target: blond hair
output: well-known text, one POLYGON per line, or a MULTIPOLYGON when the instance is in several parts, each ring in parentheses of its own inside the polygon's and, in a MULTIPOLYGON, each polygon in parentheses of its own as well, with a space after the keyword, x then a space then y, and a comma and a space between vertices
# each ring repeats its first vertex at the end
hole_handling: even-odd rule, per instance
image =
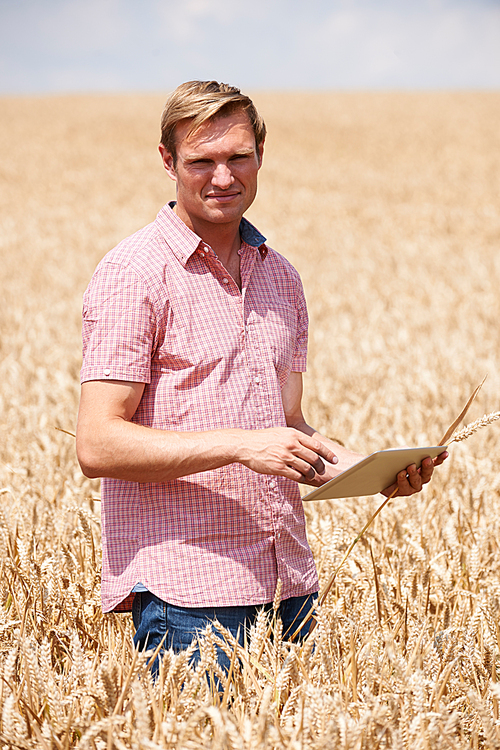
POLYGON ((193 120, 188 135, 197 130, 203 123, 215 118, 228 115, 240 110, 246 113, 253 130, 257 149, 264 141, 266 133, 265 123, 249 97, 241 93, 240 89, 218 81, 201 81, 195 80, 180 84, 169 97, 165 105, 161 120, 161 143, 172 155, 175 165, 176 159, 176 127, 179 122, 185 120, 193 120))

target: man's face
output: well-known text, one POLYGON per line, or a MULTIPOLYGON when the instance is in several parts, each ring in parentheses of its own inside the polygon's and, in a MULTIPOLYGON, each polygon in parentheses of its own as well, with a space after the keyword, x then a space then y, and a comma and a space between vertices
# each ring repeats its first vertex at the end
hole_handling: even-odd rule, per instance
POLYGON ((243 214, 252 203, 257 192, 257 177, 262 159, 263 146, 257 151, 252 127, 246 114, 242 111, 211 120, 189 136, 190 121, 181 121, 176 128, 177 161, 174 167, 172 155, 160 144, 160 150, 165 168, 177 185, 177 215, 199 235, 206 224, 238 224, 243 214))

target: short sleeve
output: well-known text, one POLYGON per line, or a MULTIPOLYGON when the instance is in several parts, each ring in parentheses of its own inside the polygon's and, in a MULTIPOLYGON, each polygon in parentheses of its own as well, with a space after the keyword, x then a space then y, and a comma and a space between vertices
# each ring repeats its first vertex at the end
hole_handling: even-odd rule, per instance
POLYGON ((307 368, 308 325, 308 315, 306 302, 302 284, 300 278, 297 273, 297 282, 296 307, 298 316, 297 325, 296 343, 295 352, 292 364, 291 370, 295 372, 305 372, 307 368))
POLYGON ((82 335, 83 343, 83 362, 81 372, 81 382, 104 379, 149 383, 151 379, 151 356, 157 340, 156 315, 146 284, 131 268, 113 262, 103 262, 96 271, 84 295, 82 335))

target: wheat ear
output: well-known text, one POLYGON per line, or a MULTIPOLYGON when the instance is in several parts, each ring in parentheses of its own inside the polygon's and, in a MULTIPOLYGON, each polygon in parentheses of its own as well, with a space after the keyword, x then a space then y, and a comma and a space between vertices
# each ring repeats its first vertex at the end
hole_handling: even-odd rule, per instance
POLYGON ((482 417, 467 425, 462 429, 454 434, 448 442, 449 445, 450 443, 463 441, 480 429, 500 419, 500 411, 496 411, 482 417))

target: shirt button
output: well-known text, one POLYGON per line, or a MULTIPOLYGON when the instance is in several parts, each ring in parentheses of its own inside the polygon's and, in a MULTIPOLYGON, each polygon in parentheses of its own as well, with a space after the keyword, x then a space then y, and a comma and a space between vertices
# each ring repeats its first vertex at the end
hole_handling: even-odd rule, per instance
POLYGON ((276 487, 276 482, 273 480, 271 480, 269 484, 269 486, 272 490, 273 489, 276 487))
POLYGON ((260 377, 258 376, 256 376, 254 380, 255 383, 258 384, 260 383, 260 377))
POLYGON ((228 284, 229 282, 230 281, 226 278, 223 278, 223 282, 224 284, 228 284))
POLYGON ((110 375, 110 369, 105 369, 104 372, 104 374, 106 377, 110 375))

